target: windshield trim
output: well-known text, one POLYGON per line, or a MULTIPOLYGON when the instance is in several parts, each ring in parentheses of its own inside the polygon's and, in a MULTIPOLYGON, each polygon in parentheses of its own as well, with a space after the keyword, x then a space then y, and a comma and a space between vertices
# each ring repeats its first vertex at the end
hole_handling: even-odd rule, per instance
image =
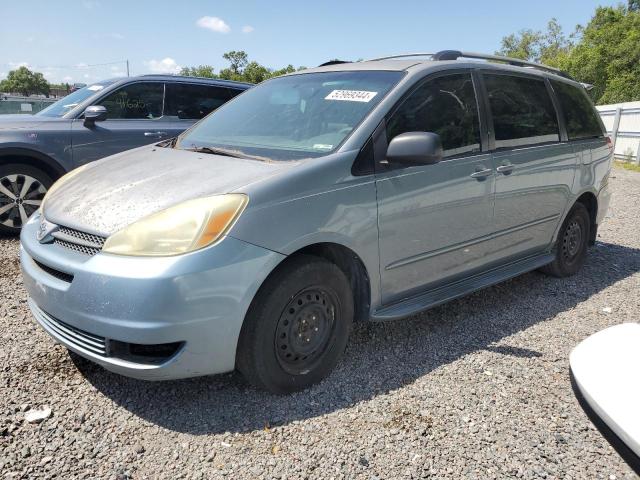
MULTIPOLYGON (((352 73, 375 72, 392 72, 398 74, 398 78, 382 96, 373 108, 356 123, 348 134, 331 151, 321 152, 317 155, 313 155, 312 152, 306 152, 310 155, 300 158, 294 159, 276 159, 278 160, 269 159, 269 161, 286 162, 292 162, 304 160, 321 158, 340 153, 343 147, 360 129, 363 124, 374 115, 385 102, 385 101, 403 82, 407 78, 408 72, 405 70, 390 70, 382 68, 369 70, 353 69, 318 71, 304 71, 294 72, 277 77, 271 78, 255 86, 257 87, 284 78, 305 75, 313 75, 329 73, 352 73)), ((182 141, 188 134, 210 115, 213 115, 222 110, 243 94, 240 94, 235 97, 218 108, 205 117, 194 124, 177 136, 172 148, 183 150, 188 150, 190 149, 182 147, 182 141)), ((252 157, 248 153, 246 157, 252 157)), ((278 150, 274 146, 273 150, 278 150)))

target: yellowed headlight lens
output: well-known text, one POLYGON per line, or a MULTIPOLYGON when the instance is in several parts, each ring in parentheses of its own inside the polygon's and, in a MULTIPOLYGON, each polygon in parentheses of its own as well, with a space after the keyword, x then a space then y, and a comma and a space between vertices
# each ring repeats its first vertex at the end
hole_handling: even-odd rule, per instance
POLYGON ((243 194, 227 194, 191 200, 144 218, 109 237, 104 244, 103 252, 122 255, 143 256, 168 256, 182 254, 211 245, 226 233, 248 204, 248 197, 243 194))

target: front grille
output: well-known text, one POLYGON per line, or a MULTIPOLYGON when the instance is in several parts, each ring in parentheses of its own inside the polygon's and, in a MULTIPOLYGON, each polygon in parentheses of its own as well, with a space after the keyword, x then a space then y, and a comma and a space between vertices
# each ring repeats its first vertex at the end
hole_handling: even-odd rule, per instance
POLYGON ((61 227, 51 235, 54 237, 54 244, 85 255, 92 256, 100 252, 106 240, 105 238, 97 235, 87 233, 66 227, 61 227))
POLYGON ((34 259, 34 263, 42 270, 54 277, 65 282, 70 283, 73 281, 74 276, 70 274, 60 271, 46 265, 45 265, 38 261, 34 259))
POLYGON ((56 336, 77 347, 106 358, 107 355, 107 344, 105 338, 92 334, 67 324, 49 315, 38 308, 36 313, 39 313, 38 318, 42 324, 54 332, 56 336))

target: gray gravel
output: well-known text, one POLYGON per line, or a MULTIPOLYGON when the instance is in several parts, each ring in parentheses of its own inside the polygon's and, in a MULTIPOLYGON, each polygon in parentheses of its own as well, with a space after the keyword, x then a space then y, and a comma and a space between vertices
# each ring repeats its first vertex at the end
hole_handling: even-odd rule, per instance
POLYGON ((558 280, 533 272, 405 321, 386 324, 363 324, 355 328, 345 359, 330 378, 309 391, 281 398, 248 388, 237 374, 165 383, 146 383, 119 377, 68 353, 32 323, 20 280, 16 239, 0 239, 0 469, 4 478, 420 478, 635 478, 632 472, 592 426, 575 401, 568 379, 568 353, 581 339, 609 325, 637 320, 640 309, 640 174, 616 169, 611 180, 616 194, 609 217, 583 271, 575 278, 558 280), (31 424, 25 420, 27 411, 52 409, 46 419, 31 424))

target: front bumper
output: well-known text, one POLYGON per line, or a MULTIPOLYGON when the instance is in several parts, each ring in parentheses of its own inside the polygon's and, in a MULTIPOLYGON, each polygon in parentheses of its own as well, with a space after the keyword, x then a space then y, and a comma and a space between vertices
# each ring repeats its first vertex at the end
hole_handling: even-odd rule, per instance
POLYGON ((109 370, 131 377, 149 380, 173 379, 227 372, 234 369, 236 348, 243 320, 253 297, 266 277, 285 256, 227 236, 215 246, 181 256, 152 258, 119 256, 100 253, 91 257, 51 244, 41 244, 35 239, 39 220, 36 214, 22 230, 20 255, 25 287, 29 296, 29 304, 36 320, 54 339, 76 353, 97 363, 109 370), (174 354, 162 362, 138 361, 139 357, 122 356, 109 346, 123 343, 141 345, 180 344, 174 354), (53 270, 67 275, 52 275, 53 270), (101 347, 102 338, 106 348, 101 347))

